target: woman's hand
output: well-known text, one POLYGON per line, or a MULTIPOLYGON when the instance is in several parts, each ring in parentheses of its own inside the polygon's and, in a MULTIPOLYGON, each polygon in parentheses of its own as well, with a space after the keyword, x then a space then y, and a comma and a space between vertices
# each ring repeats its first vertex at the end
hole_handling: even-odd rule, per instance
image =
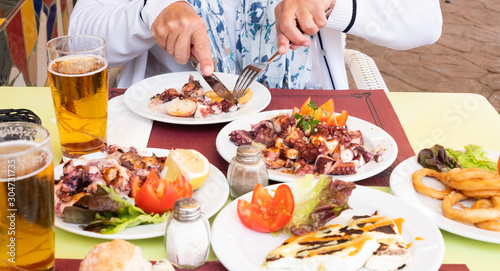
POLYGON ((285 54, 288 49, 290 43, 293 44, 289 47, 294 50, 301 46, 305 46, 306 47, 311 45, 311 39, 306 35, 313 35, 317 33, 319 29, 325 27, 327 23, 327 18, 324 11, 329 8, 333 8, 337 0, 284 0, 277 5, 275 9, 276 24, 278 39, 278 50, 281 54, 285 54))
POLYGON ((193 9, 188 3, 180 1, 171 4, 162 11, 152 24, 151 31, 159 46, 169 54, 175 57, 176 62, 180 64, 186 64, 192 54, 191 49, 193 47, 193 53, 197 58, 200 64, 201 69, 204 75, 210 75, 215 71, 211 57, 211 50, 206 28, 204 21, 193 9))

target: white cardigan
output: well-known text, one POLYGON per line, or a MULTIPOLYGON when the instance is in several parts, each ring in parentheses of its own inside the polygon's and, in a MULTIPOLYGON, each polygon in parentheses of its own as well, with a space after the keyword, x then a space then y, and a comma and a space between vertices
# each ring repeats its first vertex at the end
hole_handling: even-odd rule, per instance
MULTIPOLYGON (((313 72, 309 82, 311 86, 319 83, 326 89, 333 89, 325 61, 326 57, 336 89, 349 89, 343 56, 342 32, 361 37, 375 44, 398 50, 404 50, 434 43, 441 36, 442 20, 439 0, 337 0, 326 27, 320 30, 324 53, 320 51, 320 46, 317 36, 313 37, 312 48, 313 65, 312 70, 322 72, 313 72)), ((144 5, 145 0, 78 0, 70 17, 69 34, 87 34, 101 36, 106 40, 109 64, 110 68, 122 66, 117 87, 125 88, 147 77, 162 73, 194 70, 190 64, 182 65, 176 63, 173 57, 169 55, 158 46, 150 31, 151 25, 162 9, 178 0, 150 0, 144 5)), ((235 35, 234 30, 236 9, 238 1, 232 0, 222 0, 227 24, 234 27, 229 28, 230 42, 234 45, 235 35)))

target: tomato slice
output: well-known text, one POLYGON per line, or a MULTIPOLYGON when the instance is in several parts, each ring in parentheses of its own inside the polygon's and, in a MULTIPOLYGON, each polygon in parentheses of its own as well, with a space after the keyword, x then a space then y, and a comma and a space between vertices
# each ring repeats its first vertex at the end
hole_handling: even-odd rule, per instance
POLYGON ((331 115, 334 114, 334 103, 333 99, 329 99, 328 101, 323 104, 314 112, 313 117, 323 122, 326 122, 331 115))
POLYGON ((498 173, 500 174, 500 156, 499 156, 497 164, 498 173))
POLYGON ((326 121, 327 124, 333 126, 337 126, 336 114, 334 113, 330 115, 326 121))
POLYGON ((170 182, 159 178, 154 169, 150 171, 146 180, 142 186, 137 192, 135 198, 135 204, 147 213, 153 213, 162 214, 169 210, 172 210, 175 202, 179 199, 185 197, 192 197, 192 188, 190 183, 186 181, 183 175, 179 175, 176 180, 170 182))
POLYGON ((344 126, 346 124, 348 117, 348 111, 344 110, 342 110, 342 113, 340 115, 336 116, 336 124, 339 126, 344 126))
POLYGON ((311 97, 308 97, 302 105, 299 110, 299 115, 312 115, 313 111, 314 110, 310 107, 309 106, 310 100, 311 102, 311 97))
POLYGON ((245 226, 256 231, 263 232, 270 232, 278 230, 284 227, 292 218, 294 207, 294 198, 291 190, 288 185, 280 185, 276 190, 274 196, 271 196, 267 190, 262 185, 257 184, 254 189, 251 202, 250 204, 245 200, 239 199, 237 205, 237 212, 240 219, 245 226))

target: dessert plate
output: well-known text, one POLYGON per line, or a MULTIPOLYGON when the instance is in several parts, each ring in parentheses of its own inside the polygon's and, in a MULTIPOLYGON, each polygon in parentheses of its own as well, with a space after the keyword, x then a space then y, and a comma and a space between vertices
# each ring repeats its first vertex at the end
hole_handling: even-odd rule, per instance
MULTIPOLYGON (((404 217, 402 236, 406 244, 410 244, 411 261, 401 270, 407 271, 438 270, 442 263, 444 256, 444 242, 440 231, 429 218, 412 205, 390 194, 366 187, 358 186, 353 190, 348 203, 352 209, 342 212, 340 216, 327 223, 332 224, 338 223, 345 224, 354 215, 370 215, 377 211, 382 215, 386 215, 395 218, 404 217)), ((219 212, 212 226, 212 247, 219 260, 229 270, 268 270, 262 266, 268 253, 283 243, 289 236, 281 232, 276 234, 256 232, 244 226, 239 219, 236 209, 238 200, 234 200, 219 212)), ((249 192, 240 198, 250 201, 253 192, 249 192)), ((265 187, 272 193, 278 185, 265 187)), ((284 184, 293 187, 294 183, 288 183, 284 184)), ((363 268, 359 270, 367 270, 363 268)))

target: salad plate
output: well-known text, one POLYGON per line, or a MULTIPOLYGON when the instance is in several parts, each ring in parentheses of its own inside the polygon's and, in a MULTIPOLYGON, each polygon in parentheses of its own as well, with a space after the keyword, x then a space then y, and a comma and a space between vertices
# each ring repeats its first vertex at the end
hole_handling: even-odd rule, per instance
MULTIPOLYGON (((395 218, 404 218, 402 237, 406 244, 411 244, 409 251, 411 255, 411 260, 402 270, 406 271, 421 270, 438 270, 444 258, 444 242, 440 230, 422 212, 413 206, 390 194, 363 186, 357 186, 353 191, 349 199, 351 209, 343 211, 340 216, 332 220, 327 224, 333 224, 337 223, 344 224, 354 215, 370 215, 377 211, 381 214, 395 218)), ((262 266, 268 253, 283 243, 289 236, 281 232, 276 234, 256 232, 244 226, 239 219, 236 209, 238 200, 234 200, 220 211, 212 225, 212 247, 219 260, 229 270, 268 270, 262 266)), ((250 201, 253 192, 249 192, 240 198, 250 201)), ((272 193, 279 185, 273 185, 266 188, 272 193)), ((287 183, 289 186, 293 188, 294 183, 287 183)))
MULTIPOLYGON (((371 161, 357 169, 357 173, 350 175, 329 175, 335 178, 341 179, 344 181, 353 182, 365 179, 375 175, 390 167, 397 157, 398 149, 396 142, 389 134, 379 127, 368 122, 355 117, 349 116, 346 124, 350 130, 361 130, 365 144, 364 146, 367 150, 380 149, 386 150, 382 155, 382 161, 379 162, 371 161)), ((236 155, 237 146, 229 140, 229 134, 235 130, 250 130, 252 125, 257 123, 263 120, 270 119, 280 114, 291 114, 292 110, 274 110, 272 111, 266 111, 251 115, 234 121, 226 125, 218 134, 216 140, 216 146, 220 155, 228 162, 236 155)), ((268 169, 269 178, 276 181, 285 182, 293 182, 297 178, 301 178, 302 176, 295 175, 287 169, 279 168, 281 169, 268 169)))
MULTIPOLYGON (((500 236, 498 232, 481 229, 473 225, 452 220, 445 217, 442 211, 442 200, 440 200, 428 197, 416 191, 413 186, 412 177, 412 173, 423 168, 417 161, 417 155, 400 163, 393 171, 390 177, 390 185, 391 189, 394 194, 422 211, 430 217, 436 224, 440 228, 446 231, 468 238, 493 243, 500 244, 500 236)), ((427 185, 436 189, 442 189, 443 187, 438 181, 430 180, 432 177, 425 177, 421 180, 427 185)), ((490 157, 494 162, 498 159, 500 152, 494 151, 487 151, 490 157)), ((461 202, 464 206, 469 206, 473 203, 467 200, 461 202)))
MULTIPOLYGON (((210 172, 206 180, 202 186, 193 192, 193 197, 199 201, 202 211, 208 218, 216 214, 224 205, 228 199, 229 191, 229 186, 223 173, 210 163, 210 172)), ((129 240, 150 238, 154 237, 163 236, 165 232, 166 222, 155 224, 141 225, 129 228, 117 234, 102 234, 83 230, 79 224, 64 223, 61 217, 55 216, 55 225, 59 228, 69 232, 84 236, 105 239, 125 239, 129 240)), ((92 159, 98 159, 107 157, 105 153, 100 152, 82 156, 86 159, 78 159, 74 160, 75 164, 83 164, 92 159)), ((142 155, 152 155, 153 153, 159 156, 168 156, 169 150, 153 148, 148 148, 139 153, 142 155)), ((54 168, 54 176, 57 180, 62 176, 63 164, 54 168)))
MULTIPOLYGON (((210 115, 205 118, 185 117, 177 117, 171 116, 163 112, 157 112, 149 108, 150 99, 157 94, 162 93, 165 89, 174 88, 180 92, 183 85, 189 81, 189 76, 192 74, 195 80, 199 80, 205 92, 211 90, 210 86, 206 82, 198 72, 194 71, 192 72, 178 72, 159 75, 147 78, 129 87, 124 94, 124 101, 126 106, 133 112, 141 116, 149 119, 167 123, 189 125, 199 125, 229 122, 236 119, 261 111, 268 106, 271 100, 271 95, 268 89, 263 85, 257 82, 253 82, 249 87, 253 93, 252 98, 239 109, 233 112, 224 113, 217 115, 210 115)), ((231 90, 235 84, 238 76, 233 74, 221 73, 215 73, 217 77, 231 90)))

